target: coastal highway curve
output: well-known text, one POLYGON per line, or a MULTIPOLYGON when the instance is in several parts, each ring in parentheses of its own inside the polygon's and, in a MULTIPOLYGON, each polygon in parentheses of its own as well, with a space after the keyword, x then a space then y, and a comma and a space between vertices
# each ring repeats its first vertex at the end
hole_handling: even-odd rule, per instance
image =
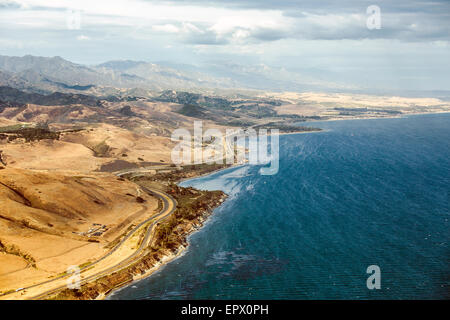
MULTIPOLYGON (((156 226, 167 218, 175 211, 177 204, 175 199, 162 191, 141 187, 142 190, 162 201, 162 208, 158 213, 153 215, 133 228, 113 249, 99 259, 92 262, 80 268, 80 277, 79 282, 80 286, 86 283, 94 281, 100 278, 118 271, 127 267, 138 261, 143 255, 146 249, 152 242, 156 226), (115 253, 120 256, 119 251, 123 249, 132 236, 144 231, 145 229, 145 234, 143 239, 140 243, 136 250, 122 259, 108 264, 107 260, 111 258, 115 253)), ((56 294, 60 291, 66 289, 69 278, 74 276, 70 273, 65 273, 61 275, 43 282, 15 290, 16 291, 0 295, 0 299, 27 299, 36 300, 43 299, 56 294)))

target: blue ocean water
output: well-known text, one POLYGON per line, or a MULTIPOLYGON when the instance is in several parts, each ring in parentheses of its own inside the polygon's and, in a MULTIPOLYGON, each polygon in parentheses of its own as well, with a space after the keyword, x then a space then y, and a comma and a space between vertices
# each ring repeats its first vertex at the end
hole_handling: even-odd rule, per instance
POLYGON ((327 129, 323 132, 280 136, 280 172, 272 176, 258 175, 259 166, 247 166, 234 168, 183 183, 202 189, 222 189, 231 196, 214 214, 204 227, 190 237, 190 247, 184 255, 166 266, 152 276, 137 282, 113 294, 109 299, 411 299, 450 298, 450 159, 450 114, 441 114, 389 119, 316 122, 316 126, 327 129), (365 284, 368 277, 366 270, 369 265, 379 265, 381 272, 381 290, 369 290, 365 284))

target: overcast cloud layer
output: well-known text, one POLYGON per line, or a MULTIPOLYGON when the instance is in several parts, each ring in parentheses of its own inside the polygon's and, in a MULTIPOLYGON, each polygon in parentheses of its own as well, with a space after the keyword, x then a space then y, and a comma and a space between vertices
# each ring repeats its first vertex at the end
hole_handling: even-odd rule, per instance
POLYGON ((342 1, 244 0, 212 1, 190 0, 167 1, 121 0, 111 1, 103 0, 59 1, 37 0, 23 1, 0 0, 0 55, 25 55, 60 56, 76 62, 93 64, 115 59, 126 59, 152 61, 171 61, 177 63, 201 65, 229 64, 269 66, 275 68, 284 68, 308 79, 334 82, 350 86, 385 88, 437 90, 450 89, 449 43, 450 27, 450 1, 445 0, 437 1, 372 1, 358 0, 342 1), (381 29, 368 30, 366 23, 369 16, 366 11, 370 5, 377 5, 381 10, 381 29))

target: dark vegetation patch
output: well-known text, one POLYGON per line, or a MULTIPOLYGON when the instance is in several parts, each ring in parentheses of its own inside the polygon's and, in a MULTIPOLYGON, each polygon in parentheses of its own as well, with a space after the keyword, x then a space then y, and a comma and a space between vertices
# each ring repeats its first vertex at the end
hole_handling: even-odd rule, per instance
POLYGON ((347 115, 352 116, 366 113, 370 112, 373 113, 390 114, 388 115, 398 114, 402 114, 402 112, 397 110, 385 109, 380 109, 363 107, 359 108, 358 108, 357 108, 335 107, 334 110, 340 111, 338 115, 347 115))
POLYGON ((7 108, 25 108, 26 106, 25 104, 21 103, 6 101, 1 101, 0 99, 0 113, 1 113, 7 108))
POLYGON ((45 139, 59 140, 60 136, 60 132, 50 131, 47 126, 39 127, 25 127, 21 125, 15 125, 11 126, 5 127, 0 128, 0 140, 7 139, 11 141, 15 140, 19 138, 24 138, 26 142, 37 141, 45 139))
POLYGON ((132 180, 137 182, 142 181, 148 181, 165 182, 163 181, 175 182, 184 179, 190 178, 196 176, 202 175, 232 166, 227 164, 198 164, 196 165, 188 165, 178 168, 174 168, 169 172, 159 172, 153 175, 149 176, 140 176, 132 178, 132 180))
POLYGON ((82 91, 88 90, 96 86, 94 85, 68 85, 64 83, 60 82, 53 81, 48 79, 44 79, 44 81, 51 83, 58 86, 66 89, 70 89, 82 91))
POLYGON ((123 115, 133 117, 131 116, 136 116, 136 114, 132 111, 130 106, 128 105, 125 106, 120 109, 119 108, 119 113, 121 113, 123 115))
POLYGON ((161 166, 166 165, 165 163, 153 162, 145 161, 138 163, 140 164, 130 162, 128 161, 118 159, 108 163, 102 165, 98 171, 103 172, 115 172, 123 170, 132 169, 136 169, 148 166, 151 166, 156 165, 161 166))
POLYGON ((259 119, 267 117, 273 117, 277 116, 277 112, 273 110, 273 108, 255 103, 257 104, 243 105, 236 109, 236 111, 243 112, 244 112, 249 116, 251 116, 259 119))
POLYGON ((228 126, 245 128, 248 127, 255 125, 255 122, 247 120, 246 120, 232 119, 234 120, 220 121, 216 122, 221 125, 228 126))
POLYGON ((184 104, 182 108, 177 111, 177 113, 187 116, 191 117, 202 118, 202 119, 207 118, 207 110, 204 108, 196 105, 190 104, 184 104))
POLYGON ((22 252, 19 248, 14 245, 10 245, 4 244, 0 239, 0 252, 4 253, 18 256, 22 258, 28 262, 31 266, 35 268, 36 266, 36 262, 34 258, 30 254, 22 252))
POLYGON ((109 156, 110 150, 111 152, 111 147, 104 141, 92 147, 87 147, 94 152, 94 156, 97 157, 105 157, 109 156))
POLYGON ((255 130, 264 129, 277 129, 281 132, 284 133, 303 132, 320 131, 323 129, 317 128, 304 126, 300 126, 292 124, 286 124, 279 122, 271 122, 269 123, 260 125, 253 127, 255 130))
POLYGON ((142 203, 146 202, 146 200, 139 196, 138 197, 137 195, 136 200, 138 203, 142 203))
POLYGON ((101 106, 100 101, 95 97, 87 95, 67 93, 55 92, 48 95, 44 95, 36 93, 27 93, 11 87, 4 86, 0 86, 0 101, 6 102, 14 104, 27 104, 27 103, 39 105, 63 105, 80 104, 88 106, 101 106))

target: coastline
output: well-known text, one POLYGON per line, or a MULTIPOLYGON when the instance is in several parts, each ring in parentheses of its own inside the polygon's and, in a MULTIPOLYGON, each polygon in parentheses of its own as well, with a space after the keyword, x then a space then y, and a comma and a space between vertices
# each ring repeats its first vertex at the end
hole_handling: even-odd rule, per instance
MULTIPOLYGON (((163 257, 160 263, 149 269, 142 274, 134 276, 132 281, 111 289, 106 293, 101 295, 97 299, 105 300, 112 295, 117 292, 131 286, 136 282, 150 277, 159 271, 168 264, 183 256, 188 251, 190 244, 188 240, 186 245, 182 245, 178 248, 176 253, 168 254, 163 257)), ((234 169, 248 165, 245 163, 243 164, 233 164, 227 167, 221 168, 192 177, 182 178, 176 181, 177 186, 186 181, 207 177, 229 169, 234 169)), ((375 119, 398 118, 404 118, 404 115, 400 116, 385 117, 363 118, 339 119, 334 119, 311 121, 309 122, 334 121, 357 120, 375 119)), ((329 131, 326 129, 319 129, 321 130, 292 132, 281 133, 278 135, 293 135, 300 134, 324 132, 329 131)), ((203 220, 201 225, 185 235, 187 238, 201 230, 204 225, 209 219, 212 212, 203 220)), ((218 206, 213 209, 220 207, 226 200, 218 206)), ((424 114, 430 114, 429 112, 424 114)))
POLYGON ((394 119, 405 118, 409 116, 431 115, 446 114, 450 113, 450 111, 440 111, 438 112, 418 112, 404 113, 399 115, 385 116, 362 117, 342 118, 334 118, 319 120, 314 120, 306 121, 310 123, 321 122, 344 121, 355 120, 367 120, 388 119, 394 119))
POLYGON ((185 205, 177 206, 177 209, 163 222, 157 224, 152 235, 152 237, 143 256, 130 265, 107 274, 91 282, 87 282, 81 285, 79 289, 72 290, 67 288, 49 295, 43 299, 70 300, 103 300, 118 290, 128 286, 137 281, 150 276, 161 268, 182 255, 188 246, 187 237, 201 228, 215 209, 221 205, 226 199, 227 195, 221 191, 200 191, 193 188, 183 188, 177 186, 171 194, 179 193, 174 198, 178 201, 177 196, 183 201, 186 201, 186 194, 188 199, 195 199, 192 206, 185 205), (190 198, 193 193, 197 195, 195 198, 190 198), (193 212, 191 209, 198 208, 193 212), (185 215, 186 211, 188 214, 187 218, 185 215))
MULTIPOLYGON (((118 291, 133 285, 136 282, 149 277, 159 271, 165 266, 171 262, 183 256, 187 251, 190 245, 189 241, 185 244, 181 244, 174 253, 167 253, 153 266, 141 274, 133 275, 133 278, 131 282, 126 282, 108 290, 107 292, 99 295, 96 299, 104 300, 118 291)), ((178 185, 183 182, 195 179, 207 177, 209 176, 226 170, 245 166, 247 164, 235 164, 204 173, 194 176, 177 180, 176 183, 178 185)), ((441 112, 437 113, 422 113, 406 114, 398 116, 386 117, 361 118, 341 119, 334 119, 311 121, 312 122, 331 121, 354 120, 390 119, 405 118, 412 115, 443 114, 446 114, 450 112, 441 112)), ((183 236, 188 237, 196 232, 201 230, 204 225, 209 219, 208 219, 215 209, 224 203, 222 202, 210 211, 202 215, 201 223, 185 233, 183 236)), ((326 131, 327 130, 322 129, 317 131, 310 131, 294 132, 280 133, 280 135, 288 135, 310 133, 326 131)))
POLYGON ((306 134, 317 133, 324 132, 328 131, 325 129, 321 129, 319 130, 303 131, 293 132, 289 132, 279 133, 279 136, 287 135, 291 135, 306 134))
MULTIPOLYGON (((155 266, 149 269, 143 274, 134 276, 132 281, 123 284, 115 287, 111 289, 107 292, 99 295, 95 300, 104 300, 119 291, 133 285, 134 283, 144 279, 150 277, 157 272, 167 265, 171 262, 177 259, 185 254, 188 246, 181 245, 176 253, 170 254, 165 255, 155 266)), ((195 232, 192 232, 190 235, 195 232)))
MULTIPOLYGON (((164 290, 172 290, 176 287, 176 282, 172 285, 168 285, 166 289, 164 285, 165 281, 163 281, 157 277, 156 277, 148 282, 143 282, 138 285, 139 289, 135 289, 135 292, 130 288, 122 294, 120 294, 114 299, 119 299, 122 297, 126 298, 130 298, 137 297, 135 298, 146 297, 152 299, 157 299, 161 297, 166 298, 172 298, 175 296, 170 294, 166 296, 164 290), (152 293, 152 295, 146 296, 145 294, 145 290, 152 293), (159 288, 162 288, 160 293, 159 288), (147 289, 147 285, 149 286, 147 289)), ((170 268, 163 271, 164 275, 165 276, 161 278, 176 279, 176 275, 182 271, 187 271, 192 270, 191 259, 183 258, 183 260, 177 263, 170 268), (187 261, 187 266, 181 268, 180 266, 184 266, 187 261)), ((195 256, 197 254, 198 250, 202 252, 208 252, 208 255, 211 255, 217 251, 204 251, 203 247, 197 248, 195 245, 201 242, 197 241, 193 241, 198 237, 194 237, 191 241, 194 242, 191 249, 194 250, 187 255, 191 256, 195 256)), ((208 236, 215 233, 210 231, 216 228, 206 228, 206 232, 200 236, 204 243, 204 241, 212 238, 208 236)), ((180 297, 186 297, 184 287, 180 285, 180 292, 177 291, 180 297)), ((192 265, 200 268, 200 267, 204 265, 204 261, 200 259, 200 263, 194 259, 193 261, 197 263, 192 265)), ((189 272, 182 272, 187 275, 180 277, 181 281, 188 281, 189 277, 189 272)), ((200 179, 198 182, 199 187, 203 186, 203 179, 200 179)), ((201 268, 199 274, 202 274, 205 270, 209 270, 206 267, 205 269, 201 268)), ((204 281, 209 280, 209 278, 203 277, 199 281, 204 281)), ((205 298, 205 293, 202 291, 200 299, 205 298)), ((231 209, 226 211, 232 211, 239 210, 236 208, 229 208, 231 209)), ((214 177, 206 180, 210 181, 216 179, 214 177)), ((246 254, 253 254, 253 252, 249 250, 246 254)), ((383 123, 393 123, 388 121, 383 121, 383 123)), ((215 226, 222 224, 214 222, 215 226)), ((212 290, 217 289, 217 287, 212 286, 212 290)), ((219 220, 224 221, 229 219, 221 219, 219 220)), ((343 127, 347 124, 341 123, 343 127)), ((212 247, 208 247, 208 250, 215 247, 212 247)), ((399 120, 405 122, 409 120, 407 120, 399 120)), ((171 283, 171 280, 167 280, 167 282, 171 283)), ((232 246, 230 250, 235 249, 232 246)), ((217 290, 217 294, 221 292, 217 290)), ((189 295, 191 291, 187 291, 189 295)), ((209 294, 209 290, 205 292, 209 294)), ((398 122, 396 119, 394 123, 398 122)), ((209 257, 208 260, 204 260, 209 262, 209 257)), ((301 140, 301 137, 297 138, 301 140)), ((217 176, 219 180, 220 176, 217 176)), ((214 185, 218 185, 215 182, 214 185)), ((186 252, 185 247, 184 252, 186 252)), ((183 255, 181 253, 180 257, 183 255)), ((237 292, 235 290, 233 293, 237 292)), ((217 215, 220 217, 220 214, 217 215)))
MULTIPOLYGON (((190 246, 189 237, 195 233, 201 231, 204 225, 208 222, 210 217, 213 213, 213 211, 225 203, 227 195, 223 202, 222 202, 204 215, 202 215, 202 219, 200 225, 195 226, 195 227, 184 235, 187 239, 186 244, 180 245, 175 253, 171 253, 167 254, 153 267, 147 270, 142 274, 134 276, 132 281, 119 286, 115 287, 111 289, 107 292, 98 297, 99 300, 104 300, 118 291, 122 290, 132 285, 136 282, 150 277, 157 272, 170 263, 181 257, 186 253, 190 246)), ((192 177, 180 179, 175 183, 178 185, 183 182, 190 180, 206 177, 229 169, 233 169, 245 166, 247 164, 234 164, 224 168, 219 169, 192 177)))
MULTIPOLYGON (((185 235, 187 239, 186 245, 180 245, 180 246, 175 253, 170 253, 164 256, 157 265, 148 270, 143 274, 134 276, 132 281, 116 287, 112 289, 108 292, 98 297, 96 300, 105 300, 119 291, 123 290, 144 279, 152 277, 155 274, 160 271, 169 264, 174 261, 184 256, 190 248, 190 244, 189 237, 193 235, 198 232, 202 231, 203 227, 210 221, 210 216, 212 216, 212 211, 202 222, 202 224, 196 227, 190 232, 185 235)), ((214 210, 220 207, 225 201, 218 206, 214 208, 214 210)))
POLYGON ((233 164, 223 168, 218 169, 208 172, 200 174, 197 176, 189 177, 180 179, 177 181, 176 182, 177 185, 179 185, 183 182, 200 178, 203 178, 220 172, 224 171, 228 169, 232 169, 242 167, 247 165, 247 163, 242 163, 244 164, 233 164))
MULTIPOLYGON (((108 292, 102 295, 98 299, 104 300, 118 291, 122 290, 132 285, 136 282, 150 277, 154 274, 159 271, 168 264, 183 256, 189 248, 191 242, 187 241, 186 245, 182 245, 178 248, 176 253, 172 254, 167 254, 162 258, 160 263, 149 269, 143 274, 134 276, 132 281, 128 282, 109 290, 108 292)), ((179 185, 184 182, 210 176, 226 170, 236 169, 248 165, 247 163, 240 164, 236 163, 231 165, 208 172, 197 175, 192 177, 182 178, 176 181, 176 185, 179 185)), ((208 221, 214 210, 221 206, 226 200, 221 203, 221 204, 213 209, 210 214, 206 215, 200 225, 186 234, 184 235, 188 238, 195 233, 201 231, 203 227, 208 221)), ((312 133, 322 132, 327 130, 321 129, 322 130, 308 131, 291 132, 285 133, 280 133, 280 135, 288 135, 312 133)))

